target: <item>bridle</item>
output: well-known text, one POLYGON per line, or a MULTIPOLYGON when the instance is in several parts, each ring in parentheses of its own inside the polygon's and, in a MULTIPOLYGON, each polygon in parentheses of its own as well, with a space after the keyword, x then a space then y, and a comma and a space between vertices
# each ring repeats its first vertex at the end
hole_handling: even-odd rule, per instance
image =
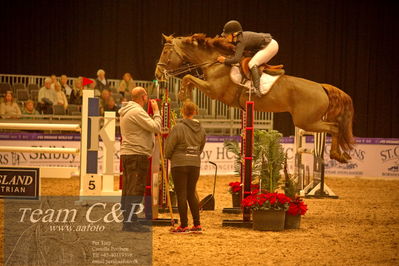
MULTIPOLYGON (((211 62, 206 62, 198 64, 194 64, 189 62, 188 61, 179 47, 174 44, 173 39, 172 42, 168 42, 164 44, 164 48, 166 47, 170 47, 171 53, 169 53, 168 57, 166 61, 167 62, 158 62, 157 65, 163 67, 164 71, 163 72, 164 78, 168 79, 168 76, 176 76, 185 73, 193 71, 191 70, 196 70, 201 67, 208 65, 210 66, 218 62, 216 60, 211 62), (172 52, 173 52, 183 61, 183 65, 180 67, 173 69, 167 69, 167 67, 171 61, 171 58, 173 53, 172 52)), ((199 74, 197 70, 197 73, 199 77, 199 74)))

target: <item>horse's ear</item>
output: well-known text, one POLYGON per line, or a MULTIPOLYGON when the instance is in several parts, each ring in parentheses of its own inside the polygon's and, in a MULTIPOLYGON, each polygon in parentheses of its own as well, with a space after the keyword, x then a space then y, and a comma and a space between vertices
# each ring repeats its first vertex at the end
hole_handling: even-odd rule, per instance
POLYGON ((162 35, 165 41, 167 42, 171 42, 173 38, 173 34, 168 36, 162 33, 162 35))

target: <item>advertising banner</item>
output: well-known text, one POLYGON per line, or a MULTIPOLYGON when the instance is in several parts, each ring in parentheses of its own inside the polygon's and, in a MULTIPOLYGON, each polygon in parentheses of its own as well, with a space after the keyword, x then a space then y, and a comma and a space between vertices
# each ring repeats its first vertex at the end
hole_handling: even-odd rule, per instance
MULTIPOLYGON (((399 139, 365 138, 356 138, 356 144, 354 149, 350 154, 352 159, 348 164, 342 164, 329 158, 330 146, 331 139, 327 137, 326 151, 324 156, 325 160, 325 172, 327 176, 391 177, 399 177, 399 139)), ((218 167, 218 175, 229 175, 237 173, 235 167, 236 158, 233 152, 228 151, 224 144, 225 140, 230 140, 239 142, 239 137, 226 137, 208 136, 206 145, 201 156, 201 175, 213 175, 216 169, 209 161, 215 162, 218 167)), ((69 154, 31 153, 13 152, 0 152, 0 166, 24 166, 37 167, 44 166, 79 167, 79 155, 69 154)), ((55 147, 79 148, 80 142, 80 136, 72 134, 70 135, 18 133, 0 133, 0 146, 7 146, 55 147)), ((294 137, 285 137, 281 139, 284 151, 287 155, 288 171, 292 174, 294 167, 294 137)), ((115 149, 114 162, 114 172, 119 174, 119 151, 120 143, 118 139, 114 145, 115 149)), ((308 165, 311 173, 313 165, 313 155, 303 154, 303 162, 308 165)), ((313 148, 313 136, 306 136, 304 139, 304 147, 313 148)), ((103 143, 100 141, 99 162, 99 173, 102 173, 102 153, 103 143)))

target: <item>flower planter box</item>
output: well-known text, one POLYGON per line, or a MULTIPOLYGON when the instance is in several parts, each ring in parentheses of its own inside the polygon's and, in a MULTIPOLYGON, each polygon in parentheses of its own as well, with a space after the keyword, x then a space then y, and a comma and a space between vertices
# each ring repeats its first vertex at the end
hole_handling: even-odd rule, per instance
POLYGON ((287 229, 298 229, 300 228, 301 216, 302 215, 292 215, 286 214, 285 217, 285 223, 284 228, 287 229))
POLYGON ((234 193, 230 194, 232 195, 232 202, 233 208, 239 208, 241 205, 241 197, 240 193, 234 193))
POLYGON ((253 210, 253 229, 255 230, 266 231, 280 231, 284 230, 285 218, 285 214, 286 214, 284 210, 276 210, 270 209, 272 210, 253 210))

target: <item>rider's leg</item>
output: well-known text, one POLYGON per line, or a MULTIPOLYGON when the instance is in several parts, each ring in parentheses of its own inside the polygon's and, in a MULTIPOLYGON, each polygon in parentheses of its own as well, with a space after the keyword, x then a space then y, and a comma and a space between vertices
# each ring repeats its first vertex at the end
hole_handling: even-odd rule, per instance
POLYGON ((252 81, 254 88, 255 86, 255 94, 259 97, 261 96, 260 89, 260 79, 261 73, 259 73, 258 66, 256 65, 254 65, 250 68, 252 81))
POLYGON ((260 93, 260 80, 261 72, 260 74, 257 68, 257 67, 263 64, 266 64, 271 58, 277 54, 279 47, 278 43, 273 38, 272 41, 263 49, 257 52, 253 57, 248 64, 251 71, 253 84, 256 89, 256 93, 259 97, 260 93))

